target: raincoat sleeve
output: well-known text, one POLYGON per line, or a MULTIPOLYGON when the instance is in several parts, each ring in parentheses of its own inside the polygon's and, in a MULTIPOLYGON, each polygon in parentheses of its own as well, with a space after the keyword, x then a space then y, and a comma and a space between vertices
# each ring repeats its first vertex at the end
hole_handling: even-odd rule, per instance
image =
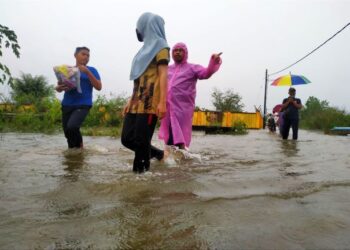
POLYGON ((219 69, 222 62, 221 59, 219 63, 215 62, 213 55, 210 59, 208 67, 206 68, 200 65, 194 65, 193 69, 195 74, 198 79, 207 79, 209 78, 219 69))

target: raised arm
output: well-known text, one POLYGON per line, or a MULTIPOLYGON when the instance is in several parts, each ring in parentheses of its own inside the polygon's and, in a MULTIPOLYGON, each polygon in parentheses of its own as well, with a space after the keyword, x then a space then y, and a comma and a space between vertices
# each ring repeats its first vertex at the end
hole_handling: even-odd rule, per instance
POLYGON ((207 79, 209 78, 220 68, 222 61, 220 57, 221 53, 219 54, 213 54, 210 59, 208 67, 206 68, 200 65, 194 65, 194 68, 193 68, 198 79, 207 79))
POLYGON ((284 99, 282 104, 281 111, 285 111, 289 104, 290 104, 291 100, 290 98, 285 98, 287 99, 284 99))

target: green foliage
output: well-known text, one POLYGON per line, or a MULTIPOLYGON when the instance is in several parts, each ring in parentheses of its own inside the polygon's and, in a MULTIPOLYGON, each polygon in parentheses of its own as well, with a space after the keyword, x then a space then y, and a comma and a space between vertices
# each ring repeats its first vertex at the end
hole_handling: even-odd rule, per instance
POLYGON ((83 135, 90 136, 107 136, 116 137, 120 136, 121 132, 121 127, 83 127, 82 129, 81 127, 81 132, 83 135))
MULTIPOLYGON (((19 78, 14 80, 12 86, 11 96, 15 103, 10 110, 3 110, 0 114, 1 131, 41 132, 51 133, 60 128, 61 122, 61 105, 59 101, 54 98, 54 91, 53 86, 48 85, 47 80, 42 76, 32 76, 29 74, 24 74, 19 78)), ((1 101, 4 103, 9 103, 8 99, 2 96, 1 101)))
MULTIPOLYGON (((60 129, 61 125, 61 114, 50 110, 45 113, 38 113, 33 109, 29 109, 24 112, 8 113, 0 112, 0 131, 5 132, 15 131, 24 132, 33 132, 48 133, 52 133, 60 129)), ((51 106, 55 106, 60 105, 59 101, 55 100, 50 103, 51 106)))
POLYGON ((48 98, 44 98, 43 101, 38 104, 37 104, 36 108, 37 112, 43 114, 43 120, 50 124, 53 124, 50 126, 56 127, 60 127, 61 125, 62 117, 61 108, 61 104, 59 100, 55 98, 53 99, 48 98))
POLYGON ((233 130, 235 134, 241 134, 239 135, 246 134, 248 133, 247 127, 245 123, 241 121, 238 121, 233 124, 232 129, 233 130))
MULTIPOLYGON (((62 120, 61 105, 60 101, 55 98, 45 97, 40 102, 36 102, 32 105, 13 106, 15 113, 10 113, 4 110, 0 112, 0 132, 6 132, 14 131, 21 132, 32 132, 51 133, 56 132, 62 129, 62 120)), ((104 96, 98 96, 85 121, 82 128, 82 133, 85 135, 100 136, 98 135, 113 136, 119 136, 122 122, 121 112, 127 100, 124 95, 120 95, 109 99, 104 96)))
MULTIPOLYGON (((36 132, 47 133, 57 132, 62 129, 62 117, 60 101, 55 98, 49 97, 44 97, 39 101, 37 101, 30 105, 13 105, 12 111, 0 110, 0 131, 36 132)), ((82 129, 82 133, 85 135, 98 136, 102 135, 109 136, 119 136, 123 119, 121 114, 124 106, 128 99, 123 95, 112 96, 109 98, 103 95, 98 96, 83 124, 82 129)), ((221 128, 220 123, 210 128, 209 129, 208 133, 213 132, 216 134, 246 134, 247 132, 246 125, 242 122, 236 122, 231 128, 221 128)))
POLYGON ((112 96, 112 98, 108 99, 103 95, 99 95, 93 106, 90 110, 89 114, 84 122, 84 126, 89 127, 94 127, 103 125, 108 127, 115 126, 113 127, 120 126, 122 122, 122 116, 121 116, 123 108, 127 101, 127 99, 124 94, 116 96, 112 96))
POLYGON ((12 99, 16 102, 17 105, 30 104, 37 104, 41 102, 45 98, 54 98, 54 85, 49 85, 47 79, 43 76, 33 76, 30 74, 24 74, 22 73, 20 78, 15 78, 11 87, 12 88, 11 95, 12 99))
POLYGON ((11 98, 10 98, 6 96, 2 93, 0 93, 0 103, 11 103, 11 98))
MULTIPOLYGON (((11 47, 12 51, 16 56, 18 58, 20 57, 20 53, 19 51, 20 47, 17 41, 17 37, 14 31, 10 30, 9 28, 0 24, 0 57, 4 56, 3 55, 2 49, 5 44, 5 48, 7 48, 11 47)), ((12 79, 11 77, 11 73, 8 67, 0 62, 0 73, 3 75, 0 75, 0 83, 3 84, 7 82, 11 84, 12 79)))
POLYGON ((212 95, 212 103, 216 110, 216 111, 227 112, 242 112, 243 110, 244 104, 240 103, 242 98, 238 93, 236 93, 231 89, 229 89, 224 92, 216 88, 214 88, 212 95))
POLYGON ((204 129, 206 134, 218 134, 237 135, 244 135, 248 133, 247 127, 245 123, 241 121, 237 121, 231 126, 233 127, 221 127, 220 124, 212 126, 205 127, 205 129, 204 129))
POLYGON ((334 107, 330 107, 328 102, 324 100, 320 101, 317 97, 310 96, 305 104, 305 108, 301 110, 301 122, 300 127, 307 129, 311 129, 322 130, 327 133, 332 128, 336 126, 350 126, 350 115, 343 110, 334 107))
POLYGON ((197 106, 196 105, 194 111, 197 111, 195 112, 199 111, 206 112, 206 111, 210 112, 210 110, 209 109, 197 106))

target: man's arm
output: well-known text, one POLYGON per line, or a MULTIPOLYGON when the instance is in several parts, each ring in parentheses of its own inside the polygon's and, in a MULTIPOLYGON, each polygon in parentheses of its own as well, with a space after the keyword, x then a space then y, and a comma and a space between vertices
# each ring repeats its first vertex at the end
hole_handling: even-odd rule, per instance
POLYGON ((301 101, 298 99, 299 100, 295 100, 291 103, 298 109, 301 109, 302 107, 301 101))
POLYGON ((194 65, 193 71, 194 70, 198 79, 207 79, 211 77, 214 73, 218 71, 222 62, 221 57, 220 58, 221 53, 217 54, 213 54, 210 59, 208 67, 206 68, 202 66, 198 65, 194 65))
POLYGON ((86 66, 81 65, 79 66, 78 66, 80 71, 84 72, 88 77, 91 82, 91 83, 96 90, 100 91, 102 89, 102 85, 101 81, 97 79, 94 75, 86 66))
POLYGON ((283 102, 282 106, 281 111, 284 111, 288 106, 290 102, 290 98, 286 99, 284 99, 283 102))

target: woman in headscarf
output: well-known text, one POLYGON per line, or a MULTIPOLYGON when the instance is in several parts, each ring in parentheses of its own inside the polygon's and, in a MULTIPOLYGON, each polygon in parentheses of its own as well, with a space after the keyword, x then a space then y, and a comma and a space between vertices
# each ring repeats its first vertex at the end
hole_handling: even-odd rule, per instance
POLYGON ((167 114, 162 120, 159 134, 159 138, 164 140, 165 144, 170 145, 175 145, 182 149, 186 149, 190 146, 192 131, 192 119, 195 106, 196 86, 197 80, 206 79, 210 78, 219 68, 222 62, 220 57, 221 53, 212 55, 207 68, 197 64, 192 64, 187 62, 188 52, 186 45, 183 43, 177 43, 172 50, 172 57, 175 63, 169 66, 168 77, 167 114))
POLYGON ((133 59, 130 78, 134 83, 132 96, 124 108, 123 113, 125 115, 122 132, 121 140, 123 145, 135 152, 135 156, 133 164, 133 171, 141 173, 150 169, 150 158, 156 157, 160 161, 164 156, 164 151, 151 146, 151 141, 158 118, 162 119, 166 113, 166 102, 167 80, 168 64, 170 59, 169 50, 165 34, 163 18, 155 14, 149 13, 143 13, 138 20, 136 32, 138 40, 144 43, 142 47, 133 59))

